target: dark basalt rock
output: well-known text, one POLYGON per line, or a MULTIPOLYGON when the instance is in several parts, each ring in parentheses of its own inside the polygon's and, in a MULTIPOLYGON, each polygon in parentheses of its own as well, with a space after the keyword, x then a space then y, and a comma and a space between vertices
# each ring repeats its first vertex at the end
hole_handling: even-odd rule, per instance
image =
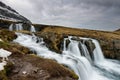
POLYGON ((93 54, 93 52, 95 48, 94 42, 93 44, 92 40, 87 40, 86 39, 85 44, 89 52, 92 59, 94 59, 93 54))
POLYGON ((0 9, 0 18, 6 19, 11 20, 9 19, 14 19, 20 21, 24 23, 24 22, 27 23, 31 23, 28 19, 21 15, 16 11, 2 2, 0 0, 0 7, 3 7, 1 8, 0 9), (3 9, 2 10, 2 8, 3 8, 3 9))
POLYGON ((113 59, 120 59, 120 40, 117 40, 113 39, 115 40, 110 40, 108 41, 104 40, 100 40, 100 42, 103 52, 105 56, 105 57, 113 59))
POLYGON ((70 40, 68 38, 66 41, 66 48, 67 48, 70 42, 70 40))
POLYGON ((10 24, 15 23, 20 23, 27 24, 31 24, 31 21, 26 18, 18 13, 18 12, 13 9, 2 2, 0 0, 0 8, 1 6, 0 11, 0 28, 3 28, 8 29, 10 25, 10 24))

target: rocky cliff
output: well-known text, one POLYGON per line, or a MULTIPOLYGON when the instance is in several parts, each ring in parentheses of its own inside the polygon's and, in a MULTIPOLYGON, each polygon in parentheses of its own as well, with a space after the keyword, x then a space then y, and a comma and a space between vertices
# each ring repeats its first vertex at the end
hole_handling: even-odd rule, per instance
POLYGON ((0 0, 0 28, 3 27, 1 28, 6 28, 12 23, 18 23, 19 22, 24 23, 31 24, 30 20, 29 20, 23 16, 21 15, 16 11, 2 2, 0 0))
POLYGON ((0 19, 12 21, 16 21, 25 22, 29 23, 30 21, 26 18, 18 13, 18 12, 13 9, 0 1, 0 19))

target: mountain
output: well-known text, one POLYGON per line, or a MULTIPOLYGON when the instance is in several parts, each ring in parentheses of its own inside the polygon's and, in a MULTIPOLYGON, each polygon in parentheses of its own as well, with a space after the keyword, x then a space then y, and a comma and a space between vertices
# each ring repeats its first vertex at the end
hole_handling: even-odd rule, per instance
POLYGON ((5 20, 9 21, 20 22, 28 23, 31 23, 30 20, 29 20, 23 16, 21 15, 16 11, 2 2, 0 0, 0 20, 4 20, 7 21, 5 20))
POLYGON ((116 31, 116 32, 120 31, 120 29, 119 29, 117 30, 116 31))

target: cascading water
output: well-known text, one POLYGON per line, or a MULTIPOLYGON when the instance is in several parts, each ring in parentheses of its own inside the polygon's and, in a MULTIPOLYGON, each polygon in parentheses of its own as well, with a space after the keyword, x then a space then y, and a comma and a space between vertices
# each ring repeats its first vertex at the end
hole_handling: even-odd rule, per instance
MULTIPOLYGON (((14 30, 19 31, 23 30, 23 26, 22 25, 24 24, 19 23, 17 24, 11 24, 9 27, 9 31, 13 31, 14 30)), ((31 24, 30 31, 31 32, 36 32, 35 27, 32 25, 31 24)))
POLYGON ((96 66, 100 69, 106 71, 108 74, 102 73, 107 76, 111 78, 111 80, 120 80, 120 64, 117 61, 114 60, 106 59, 106 58, 105 59, 102 51, 99 42, 96 40, 95 39, 92 39, 93 43, 95 44, 96 47, 96 49, 94 50, 94 58, 95 58, 94 61, 96 66), (108 75, 109 74, 109 75, 108 75))
POLYGON ((35 28, 32 24, 30 30, 32 32, 36 32, 35 28))
POLYGON ((11 31, 15 30, 18 31, 23 30, 23 27, 21 23, 20 23, 13 25, 12 23, 9 27, 10 32, 11 31))
POLYGON ((63 54, 58 54, 51 51, 44 45, 41 44, 41 42, 36 42, 38 41, 33 39, 37 39, 36 36, 32 36, 19 33, 17 33, 18 37, 16 40, 13 41, 16 42, 26 47, 27 47, 32 50, 36 51, 36 53, 40 56, 42 56, 46 58, 54 59, 59 63, 63 64, 67 66, 71 69, 74 70, 75 73, 80 77, 79 80, 88 80, 90 77, 89 73, 90 75, 92 72, 91 64, 89 62, 86 58, 81 56, 80 53, 80 51, 78 49, 78 43, 76 41, 72 41, 71 39, 71 44, 69 44, 68 50, 63 51, 63 54), (72 49, 73 47, 71 46, 76 46, 76 48, 72 49), (77 44, 72 44, 75 43, 77 44))
POLYGON ((100 45, 98 41, 94 39, 92 39, 92 41, 95 45, 96 47, 94 51, 94 60, 96 63, 104 60, 104 58, 100 45))
POLYGON ((13 25, 12 23, 9 27, 9 31, 13 31, 13 25))
POLYGON ((92 64, 92 62, 89 51, 88 50, 85 44, 80 42, 80 44, 84 55, 92 64))
MULTIPOLYGON (((81 52, 79 48, 79 41, 71 40, 71 37, 68 38, 70 40, 70 43, 68 44, 68 47, 66 47, 66 40, 67 40, 67 38, 64 39, 64 49, 63 49, 63 53, 62 54, 57 54, 57 53, 51 51, 44 44, 41 43, 44 43, 43 40, 41 40, 41 38, 40 39, 34 35, 33 36, 27 35, 26 34, 16 33, 18 37, 16 40, 13 41, 19 43, 20 45, 22 45, 36 52, 38 56, 41 56, 47 58, 53 59, 56 60, 58 63, 68 66, 71 69, 79 76, 79 80, 119 80, 120 79, 119 75, 120 76, 119 73, 120 73, 120 70, 118 70, 118 68, 120 68, 119 64, 116 63, 116 64, 111 62, 111 61, 110 62, 106 61, 107 64, 108 64, 107 66, 100 64, 93 63, 92 65, 90 64, 89 59, 86 57, 87 55, 89 55, 87 48, 85 47, 84 43, 82 43, 83 46, 82 47, 84 50, 81 50, 84 51, 85 54, 86 54, 86 56, 83 56, 81 55, 81 52), (113 75, 113 73, 112 72, 117 72, 118 75, 116 76, 116 75, 113 75), (103 74, 106 73, 107 71, 108 75, 103 74), (98 65, 95 67, 94 64, 98 65), (107 68, 104 67, 108 67, 108 71, 107 68), (99 68, 99 67, 102 67, 102 68, 99 68), (116 68, 116 69, 113 69, 113 68, 116 68), (118 67, 117 69, 116 66, 118 67), (112 64, 112 67, 111 67, 112 64), (112 72, 111 71, 112 70, 112 72), (112 76, 112 78, 111 77, 112 76), (87 51, 86 50, 87 50, 87 51), (114 66, 113 65, 114 65, 114 66), (114 67, 115 66, 115 67, 114 67), (105 71, 104 71, 105 70, 105 71), (110 71, 109 70, 110 70, 110 71), (118 71, 117 70, 118 70, 118 71), (110 76, 110 77, 109 77, 110 76)), ((96 50, 96 54, 99 54, 99 53, 97 53, 97 52, 99 52, 100 49, 99 50, 100 47, 96 41, 96 40, 92 39, 92 41, 93 41, 96 47, 96 49, 95 49, 96 50)), ((95 62, 97 62, 97 58, 95 62)), ((103 61, 105 61, 105 59, 103 58, 104 60, 103 61)), ((102 51, 101 51, 101 54, 102 54, 102 51)), ((102 60, 100 62, 102 62, 102 60)), ((96 55, 99 56, 99 55, 96 55)), ((95 52, 95 51, 94 52, 95 52)), ((104 62, 103 62, 104 63, 104 62)))
POLYGON ((15 24, 16 26, 16 31, 24 30, 23 29, 23 27, 21 23, 17 24, 15 24))

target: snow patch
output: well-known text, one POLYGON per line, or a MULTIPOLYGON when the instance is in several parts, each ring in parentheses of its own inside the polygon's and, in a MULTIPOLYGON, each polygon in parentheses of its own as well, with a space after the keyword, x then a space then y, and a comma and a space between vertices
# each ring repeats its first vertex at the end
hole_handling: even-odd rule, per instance
POLYGON ((10 10, 6 8, 4 8, 0 6, 0 10, 1 9, 7 12, 11 13, 15 15, 20 16, 19 14, 10 10))
POLYGON ((3 49, 2 47, 0 50, 0 57, 2 57, 4 62, 5 59, 8 60, 8 58, 6 58, 12 54, 12 53, 8 51, 3 49))
POLYGON ((2 61, 4 62, 0 63, 0 71, 3 70, 4 70, 4 66, 8 63, 6 61, 2 61))
POLYGON ((0 64, 0 71, 3 70, 4 70, 4 66, 8 63, 5 61, 5 59, 8 60, 8 55, 9 57, 12 53, 8 51, 1 48, 0 51, 0 57, 4 58, 3 59, 1 63, 0 64))

